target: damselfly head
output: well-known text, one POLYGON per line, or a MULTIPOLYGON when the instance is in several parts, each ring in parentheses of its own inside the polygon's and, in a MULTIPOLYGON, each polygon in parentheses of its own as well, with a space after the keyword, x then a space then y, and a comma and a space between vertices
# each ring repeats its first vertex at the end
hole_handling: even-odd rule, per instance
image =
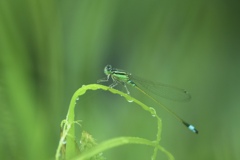
POLYGON ((105 65, 104 72, 106 75, 107 75, 111 74, 112 68, 112 66, 111 65, 107 65, 106 67, 105 65))

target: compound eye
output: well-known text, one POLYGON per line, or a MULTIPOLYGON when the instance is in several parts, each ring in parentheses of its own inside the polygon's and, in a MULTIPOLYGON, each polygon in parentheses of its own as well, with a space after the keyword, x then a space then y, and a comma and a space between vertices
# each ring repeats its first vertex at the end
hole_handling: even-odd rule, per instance
POLYGON ((112 70, 112 66, 111 65, 107 65, 106 68, 109 72, 110 71, 112 70))

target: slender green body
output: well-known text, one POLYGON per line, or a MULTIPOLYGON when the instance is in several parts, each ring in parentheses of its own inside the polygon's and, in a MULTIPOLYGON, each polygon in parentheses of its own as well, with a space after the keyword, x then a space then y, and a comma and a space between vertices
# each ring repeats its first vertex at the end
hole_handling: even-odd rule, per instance
MULTIPOLYGON (((188 129, 197 134, 198 134, 198 131, 193 125, 189 124, 168 108, 162 104, 154 98, 147 93, 142 89, 140 87, 133 79, 131 75, 131 74, 119 69, 114 68, 113 69, 111 65, 107 65, 104 69, 104 73, 107 75, 107 79, 104 79, 98 80, 98 84, 100 82, 107 82, 111 76, 113 83, 108 87, 114 87, 119 84, 123 85, 126 89, 127 93, 130 94, 129 90, 128 92, 127 84, 137 89, 152 100, 160 106, 170 113, 177 119, 185 125, 188 129)), ((177 91, 180 91, 187 95, 188 98, 189 96, 185 90, 183 90, 176 88, 177 91)))

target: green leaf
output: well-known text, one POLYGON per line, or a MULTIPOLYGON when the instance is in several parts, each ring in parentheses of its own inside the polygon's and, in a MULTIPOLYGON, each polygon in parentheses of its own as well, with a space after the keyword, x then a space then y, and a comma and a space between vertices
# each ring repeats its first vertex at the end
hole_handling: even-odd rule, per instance
POLYGON ((65 120, 63 120, 61 124, 62 132, 56 154, 56 160, 58 160, 63 154, 67 160, 73 158, 77 160, 89 159, 95 155, 101 153, 106 150, 122 145, 131 144, 135 144, 148 145, 153 147, 154 149, 151 159, 154 160, 156 159, 158 150, 159 150, 166 154, 170 160, 174 160, 174 158, 169 152, 159 145, 161 138, 162 124, 161 120, 158 116, 154 108, 148 106, 136 99, 127 94, 113 88, 97 84, 92 84, 88 85, 84 85, 75 92, 72 98, 70 103, 68 112, 65 120), (76 102, 79 96, 82 96, 88 90, 97 90, 100 89, 112 92, 113 94, 117 94, 129 101, 133 102, 137 104, 144 110, 150 113, 152 117, 156 118, 157 122, 157 129, 158 129, 157 133, 156 140, 152 141, 145 139, 137 137, 121 137, 108 140, 97 145, 92 141, 91 147, 84 151, 78 156, 78 148, 76 144, 75 137, 75 131, 74 124, 77 123, 74 118, 75 115, 74 112, 76 102), (65 141, 68 143, 65 145, 65 141), (61 153, 62 150, 65 153, 61 153))

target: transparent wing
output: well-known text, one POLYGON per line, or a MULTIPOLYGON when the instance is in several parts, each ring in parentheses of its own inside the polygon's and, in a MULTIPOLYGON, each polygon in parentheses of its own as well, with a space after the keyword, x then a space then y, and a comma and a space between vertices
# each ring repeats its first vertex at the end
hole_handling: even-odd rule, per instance
POLYGON ((149 81, 136 76, 132 76, 131 74, 131 79, 135 82, 137 86, 145 91, 149 94, 151 94, 151 93, 157 96, 158 96, 171 100, 175 101, 179 101, 183 102, 188 101, 191 99, 191 95, 185 90, 177 87, 162 83, 149 81))

